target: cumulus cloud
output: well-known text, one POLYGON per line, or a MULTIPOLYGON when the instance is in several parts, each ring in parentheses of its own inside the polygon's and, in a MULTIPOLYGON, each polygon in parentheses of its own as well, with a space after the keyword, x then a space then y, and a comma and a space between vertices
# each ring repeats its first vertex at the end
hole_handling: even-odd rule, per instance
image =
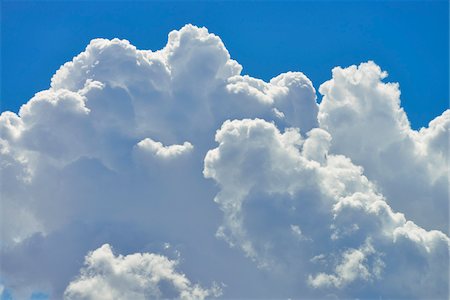
POLYGON ((109 244, 104 245, 88 254, 85 259, 85 267, 80 271, 80 276, 70 283, 65 291, 64 296, 65 299, 133 299, 177 298, 184 299, 203 299, 209 296, 218 296, 220 293, 220 288, 216 287, 210 290, 202 288, 198 285, 192 284, 188 278, 183 274, 176 271, 177 261, 171 260, 164 256, 151 253, 137 253, 124 256, 121 255, 115 256, 109 244), (162 289, 163 283, 167 283, 164 290, 162 289))
MULTIPOLYGON (((225 119, 251 115, 278 119, 283 112, 284 116, 282 121, 297 126, 300 118, 306 131, 316 125, 317 105, 315 101, 315 92, 310 81, 302 73, 289 73, 281 75, 268 83, 246 76, 239 75, 241 68, 239 64, 232 60, 220 39, 203 28, 188 25, 179 31, 170 32, 168 44, 162 50, 154 52, 137 49, 125 40, 96 39, 89 44, 85 51, 60 68, 53 77, 50 89, 36 94, 17 114, 6 112, 1 114, 2 134, 2 152, 6 167, 22 174, 14 176, 5 171, 4 176, 18 181, 11 185, 11 192, 15 194, 18 186, 26 185, 26 197, 39 198, 39 207, 47 197, 52 206, 61 200, 45 194, 37 196, 33 191, 40 175, 45 173, 49 182, 51 176, 61 177, 61 172, 71 166, 75 168, 85 159, 93 160, 107 172, 117 173, 128 169, 134 148, 153 152, 156 156, 168 158, 192 151, 195 147, 204 152, 213 142, 213 133, 225 119), (294 107, 300 114, 291 114, 294 107), (312 107, 309 111, 300 107, 312 107), (254 85, 250 90, 246 85, 254 85)), ((38 220, 48 219, 35 209, 21 205, 19 211, 8 214, 15 217, 25 212, 38 220)), ((20 226, 23 233, 44 232, 51 224, 42 224, 38 226, 20 226)), ((10 233, 17 239, 23 239, 22 234, 14 233, 11 228, 10 233)), ((4 197, 7 206, 12 196, 5 192, 4 197)), ((55 187, 47 187, 48 192, 55 187)))
POLYGON ((120 297, 135 293, 148 297, 190 297, 213 296, 212 281, 224 282, 224 297, 323 297, 331 294, 346 297, 419 297, 448 295, 448 189, 448 136, 450 115, 448 110, 419 131, 412 130, 400 105, 399 85, 382 82, 387 74, 372 62, 346 68, 334 68, 332 78, 319 88, 324 97, 319 105, 312 82, 301 72, 288 72, 275 77, 268 82, 242 74, 242 68, 230 55, 219 37, 202 28, 186 24, 181 30, 170 32, 166 46, 157 51, 139 50, 125 40, 93 39, 84 51, 62 66, 51 79, 51 87, 35 95, 16 113, 3 111, 0 117, 1 227, 2 285, 16 298, 27 298, 34 291, 43 291, 56 300, 64 296, 95 297, 87 287, 95 283, 120 297), (167 242, 183 256, 179 263, 190 279, 175 270, 177 262, 166 258, 167 242), (122 253, 137 253, 125 256, 114 255, 106 242, 122 253), (82 268, 83 258, 87 252, 86 265, 82 268))
POLYGON ((146 138, 138 143, 137 146, 138 149, 144 152, 148 152, 152 155, 162 159, 170 159, 188 153, 193 150, 193 146, 190 142, 185 142, 181 145, 177 145, 163 146, 163 144, 159 142, 156 142, 150 138, 146 138))
POLYGON ((219 146, 206 154, 204 174, 218 183, 221 189, 215 199, 224 213, 224 221, 217 234, 228 241, 230 245, 236 245, 263 268, 279 268, 297 277, 301 286, 303 276, 308 275, 307 283, 314 288, 335 288, 334 293, 344 297, 356 296, 361 297, 432 297, 439 298, 447 296, 450 239, 441 231, 426 231, 404 217, 403 213, 394 212, 375 186, 363 174, 363 169, 355 165, 346 157, 329 153, 330 136, 321 129, 314 129, 304 141, 297 131, 289 129, 283 134, 271 123, 258 119, 245 119, 226 122, 215 136, 219 146), (314 257, 322 257, 322 264, 317 265, 314 257), (299 234, 307 238, 297 239, 299 234))
POLYGON ((419 131, 412 130, 405 112, 400 105, 400 92, 399 85, 395 83, 385 83, 381 80, 387 77, 387 73, 373 62, 368 62, 360 65, 343 68, 338 67, 333 69, 333 78, 321 85, 319 90, 324 96, 320 105, 319 119, 320 127, 326 129, 333 137, 331 148, 333 152, 348 156, 355 163, 363 167, 368 178, 376 182, 392 207, 404 213, 411 219, 427 229, 438 229, 448 233, 449 228, 448 217, 449 206, 448 179, 448 143, 450 116, 449 109, 431 122, 428 128, 423 128, 419 131))

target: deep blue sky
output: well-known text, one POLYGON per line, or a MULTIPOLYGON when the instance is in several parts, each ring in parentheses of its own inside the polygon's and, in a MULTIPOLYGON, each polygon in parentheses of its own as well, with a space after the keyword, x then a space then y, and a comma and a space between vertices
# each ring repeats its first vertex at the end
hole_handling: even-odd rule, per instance
POLYGON ((449 94, 449 16, 448 1, 408 2, 403 1, 389 2, 236 2, 85 2, 22 2, 2 1, 1 28, 2 73, 1 110, 16 110, 38 91, 48 88, 52 74, 64 63, 83 50, 92 38, 125 38, 140 49, 158 50, 165 45, 168 32, 189 23, 206 27, 212 32, 220 36, 233 57, 243 65, 244 73, 267 80, 284 71, 302 71, 312 80, 316 88, 331 77, 331 70, 335 65, 346 66, 372 59, 391 75, 386 80, 399 82, 402 90, 402 103, 414 128, 426 125, 430 120, 448 108, 449 94))

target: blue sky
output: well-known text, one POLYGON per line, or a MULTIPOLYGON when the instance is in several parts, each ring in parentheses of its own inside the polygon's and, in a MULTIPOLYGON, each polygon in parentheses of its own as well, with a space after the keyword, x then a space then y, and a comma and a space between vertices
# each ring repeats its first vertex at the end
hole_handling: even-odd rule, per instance
POLYGON ((267 80, 285 71, 303 71, 312 81, 317 89, 320 83, 331 78, 331 68, 335 66, 345 67, 372 59, 390 74, 388 81, 400 82, 402 94, 402 103, 414 128, 427 125, 430 120, 448 107, 449 95, 448 81, 449 51, 448 1, 339 1, 335 2, 319 1, 259 2, 255 1, 239 2, 230 1, 218 2, 140 2, 81 1, 77 2, 30 1, 2 1, 2 109, 15 111, 36 92, 48 88, 51 77, 59 66, 83 50, 90 40, 97 37, 112 38, 117 37, 127 39, 140 49, 158 50, 166 44, 168 31, 181 28, 186 22, 205 27, 222 38, 232 57, 244 66, 243 73, 267 80))

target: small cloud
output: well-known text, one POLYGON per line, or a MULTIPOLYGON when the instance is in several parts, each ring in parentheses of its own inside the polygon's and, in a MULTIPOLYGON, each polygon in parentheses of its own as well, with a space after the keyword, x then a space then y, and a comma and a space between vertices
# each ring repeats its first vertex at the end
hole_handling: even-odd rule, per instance
POLYGON ((157 142, 149 138, 146 138, 138 143, 137 146, 138 149, 146 153, 152 154, 154 156, 163 159, 172 159, 186 154, 191 152, 195 148, 190 142, 185 142, 181 145, 176 145, 164 146, 161 142, 157 142))

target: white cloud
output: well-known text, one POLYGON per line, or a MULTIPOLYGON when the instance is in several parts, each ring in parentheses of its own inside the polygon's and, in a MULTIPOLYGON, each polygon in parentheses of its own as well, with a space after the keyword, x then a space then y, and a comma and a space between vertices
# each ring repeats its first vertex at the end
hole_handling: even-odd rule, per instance
MULTIPOLYGON (((227 118, 262 117, 274 120, 280 124, 302 126, 303 131, 316 125, 317 106, 315 92, 310 81, 302 73, 288 73, 277 77, 270 84, 241 74, 241 66, 231 58, 220 39, 203 28, 188 25, 169 34, 168 44, 160 51, 138 50, 126 40, 95 39, 87 46, 86 50, 60 68, 53 77, 50 89, 37 94, 21 108, 18 114, 3 112, 0 117, 1 134, 2 214, 2 260, 7 262, 3 267, 7 285, 16 294, 32 289, 45 291, 53 297, 59 298, 72 274, 76 271, 85 252, 103 242, 109 242, 119 247, 127 246, 127 236, 135 237, 133 251, 140 252, 146 243, 152 243, 154 247, 169 241, 184 249, 185 258, 196 266, 200 259, 206 266, 222 257, 233 257, 235 265, 242 265, 242 258, 213 237, 220 212, 213 204, 214 186, 201 175, 204 154, 214 143, 214 132, 227 118), (205 256, 197 245, 208 241, 207 246, 216 249, 205 256), (75 246, 70 239, 80 239, 80 234, 87 226, 89 233, 75 246), (50 258, 48 252, 60 259, 65 258, 63 263, 50 258), (27 260, 31 253, 40 259, 27 260), (99 236, 108 236, 108 240, 97 240, 99 236)), ((241 284, 226 263, 214 264, 221 277, 227 279, 231 286, 241 284)), ((207 281, 214 278, 214 268, 192 268, 207 281)), ((255 290, 246 292, 230 287, 229 296, 255 295, 255 290)), ((247 266, 247 274, 256 280, 259 275, 252 266, 247 266)))
POLYGON ((159 158, 166 159, 170 159, 188 153, 193 150, 193 146, 190 142, 185 142, 181 145, 177 145, 163 146, 163 144, 155 141, 149 138, 146 138, 137 144, 138 149, 144 152, 148 152, 153 155, 159 158))
POLYGON ((104 245, 88 254, 85 259, 85 267, 80 271, 80 276, 70 283, 65 291, 64 296, 65 299, 146 299, 167 298, 194 299, 203 299, 206 297, 215 297, 219 296, 221 292, 219 288, 205 289, 198 285, 192 284, 188 278, 183 274, 176 271, 175 268, 178 262, 163 256, 151 253, 137 253, 124 256, 120 255, 114 255, 110 245, 104 243, 104 245), (165 286, 163 292, 163 282, 169 286, 165 286))
POLYGON ((380 260, 378 264, 373 265, 374 270, 369 270, 365 263, 366 263, 366 256, 372 254, 374 250, 369 243, 369 245, 365 245, 359 249, 351 249, 344 252, 342 256, 342 262, 336 266, 335 271, 336 274, 328 275, 330 274, 320 273, 315 276, 309 276, 308 278, 309 284, 316 288, 326 286, 326 287, 333 286, 339 288, 358 279, 365 281, 369 280, 370 278, 379 276, 382 270, 383 264, 380 260))
POLYGON ((450 246, 450 239, 441 231, 427 231, 406 220, 403 214, 394 212, 374 185, 362 173, 362 168, 356 166, 346 157, 329 153, 330 136, 321 129, 314 129, 302 144, 300 135, 290 130, 280 133, 274 124, 258 119, 226 122, 215 136, 219 146, 206 154, 204 174, 218 183, 221 189, 215 199, 224 213, 224 220, 218 234, 231 244, 239 247, 262 267, 281 269, 287 274, 300 278, 308 274, 308 283, 315 288, 335 288, 337 293, 345 297, 371 297, 375 295, 385 297, 444 297, 447 292, 449 262, 447 253, 450 246), (314 265, 314 258, 324 254, 328 263, 324 266, 314 265), (309 238, 299 241, 298 233, 301 227, 301 234, 309 238), (405 277, 403 273, 419 275, 405 277), (291 235, 292 231, 297 232, 297 236, 291 235), (378 286, 382 290, 374 290, 378 286))
MULTIPOLYGON (((386 75, 373 62, 333 71, 333 78, 319 88, 324 98, 319 106, 316 102, 316 92, 310 80, 300 72, 283 73, 267 82, 241 74, 242 67, 232 59, 220 38, 203 29, 188 24, 180 30, 171 32, 166 46, 159 51, 139 50, 125 40, 94 39, 82 53, 60 68, 52 78, 50 89, 38 93, 20 109, 19 113, 3 112, 0 117, 1 224, 2 228, 2 285, 16 297, 28 297, 31 291, 43 291, 58 300, 80 268, 86 252, 108 254, 109 265, 130 268, 136 256, 146 262, 152 253, 181 252, 183 271, 203 285, 215 280, 225 283, 224 296, 229 298, 288 297, 322 297, 330 293, 351 297, 380 295, 418 297, 426 291, 438 296, 445 295, 448 284, 448 236, 432 229, 447 230, 448 137, 449 111, 419 131, 412 130, 400 105, 398 86, 380 81, 386 75), (110 243, 122 252, 143 254, 116 256, 100 245, 110 243), (243 250, 250 260, 228 244, 243 250), (228 245, 214 235, 226 238, 228 245), (360 290, 351 288, 361 283, 360 290)), ((98 281, 111 292, 126 293, 109 278, 102 278, 95 260, 89 262, 68 290, 98 281)), ((147 282, 138 274, 118 273, 140 292, 147 292, 139 282, 147 282)), ((169 283, 180 277, 173 267, 169 283)), ((148 286, 158 287, 164 297, 165 283, 148 286)), ((192 294, 195 286, 186 283, 192 294)))
POLYGON ((320 105, 319 118, 320 126, 328 131, 333 138, 331 148, 333 152, 346 155, 355 163, 364 167, 365 175, 376 183, 393 208, 405 213, 407 217, 428 229, 438 229, 448 233, 449 228, 448 217, 449 206, 448 179, 448 143, 450 114, 448 110, 431 122, 428 128, 417 131, 411 129, 406 114, 400 105, 400 92, 398 84, 381 82, 388 75, 374 63, 368 62, 360 65, 344 68, 337 67, 333 69, 333 78, 321 85, 319 90, 324 96, 320 105))
MULTIPOLYGON (((75 169, 84 161, 90 160, 110 176, 124 173, 133 168, 133 148, 152 150, 156 156, 168 158, 191 152, 195 146, 203 154, 213 142, 213 134, 223 121, 229 118, 251 116, 273 118, 285 124, 302 125, 307 129, 316 125, 317 106, 314 89, 310 81, 301 73, 286 73, 275 78, 269 83, 246 76, 239 76, 241 68, 229 55, 220 39, 203 28, 187 25, 180 30, 170 33, 168 44, 161 51, 138 50, 127 41, 98 39, 92 41, 84 51, 59 69, 53 77, 50 89, 37 94, 21 108, 18 115, 10 112, 1 113, 0 121, 2 128, 2 151, 5 161, 11 161, 4 167, 12 168, 23 175, 3 171, 5 179, 16 181, 10 186, 11 196, 6 190, 3 195, 5 207, 21 206, 18 210, 4 215, 7 223, 10 215, 15 219, 26 212, 27 220, 36 219, 28 227, 26 219, 19 221, 22 225, 16 229, 11 228, 6 235, 20 240, 35 232, 45 233, 65 224, 72 219, 66 213, 67 203, 59 205, 62 197, 70 199, 72 195, 58 195, 55 190, 61 188, 61 182, 57 183, 52 177, 64 182, 68 168, 75 169), (49 218, 46 203, 53 210, 63 211, 60 218, 49 218), (20 187, 26 185, 19 200, 12 200, 20 187), (241 87, 237 82, 254 86, 252 91, 241 87), (280 121, 279 117, 283 110, 286 117, 280 121), (261 95, 265 95, 267 102, 261 101, 261 95), (29 198, 32 207, 24 201, 29 198)), ((81 175, 73 174, 76 183, 81 175)), ((146 159, 145 155, 138 155, 138 159, 146 159)), ((199 164, 203 158, 196 157, 199 164)), ((71 192, 59 190, 65 194, 71 192)), ((9 244, 11 239, 4 241, 9 244)))

